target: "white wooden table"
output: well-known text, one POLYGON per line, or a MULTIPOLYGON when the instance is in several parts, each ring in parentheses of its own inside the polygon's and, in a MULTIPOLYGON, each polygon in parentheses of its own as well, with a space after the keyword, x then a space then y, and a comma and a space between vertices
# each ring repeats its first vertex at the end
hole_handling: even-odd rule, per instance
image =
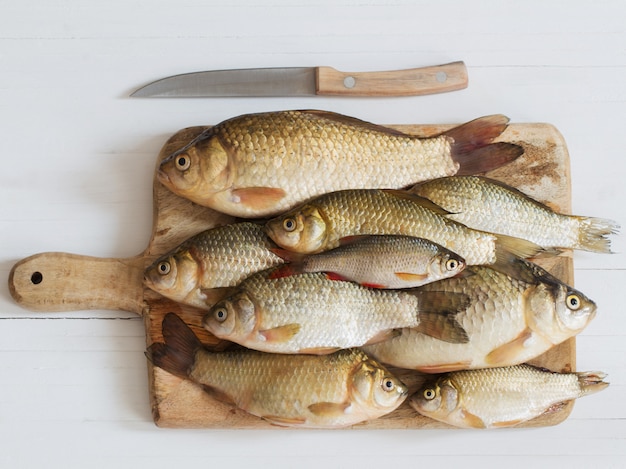
POLYGON ((575 254, 575 285, 599 304, 599 315, 577 339, 577 369, 608 371, 611 386, 602 393, 579 400, 569 418, 558 427, 494 431, 250 431, 164 430, 153 425, 148 398, 144 331, 140 318, 125 312, 31 313, 15 305, 5 282, 13 263, 36 252, 61 251, 103 257, 126 257, 141 253, 148 243, 152 219, 152 173, 157 153, 167 138, 182 127, 215 123, 241 113, 297 108, 327 109, 382 124, 457 123, 490 113, 505 113, 515 122, 549 122, 564 134, 571 157, 573 206, 575 214, 612 218, 626 224, 624 130, 626 115, 626 4, 621 1, 430 2, 401 0, 288 1, 284 0, 158 1, 0 0, 0 201, 0 274, 5 279, 0 290, 0 467, 147 467, 228 466, 316 467, 438 464, 574 467, 623 467, 626 450, 626 319, 623 295, 626 282, 625 236, 614 238, 614 255, 575 254), (400 69, 465 60, 471 81, 468 90, 433 96, 389 99, 281 98, 156 100, 127 98, 136 87, 168 75, 205 69, 329 65, 349 71, 400 69))

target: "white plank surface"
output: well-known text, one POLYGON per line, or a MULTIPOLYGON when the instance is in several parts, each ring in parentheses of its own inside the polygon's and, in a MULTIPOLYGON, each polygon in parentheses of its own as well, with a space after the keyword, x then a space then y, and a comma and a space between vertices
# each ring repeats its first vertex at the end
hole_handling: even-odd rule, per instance
MULTIPOLYGON (((626 5, 621 1, 460 1, 307 0, 165 1, 0 0, 0 122, 2 130, 0 189, 0 275, 6 279, 13 263, 36 252, 61 251, 104 257, 129 257, 144 250, 151 232, 152 171, 158 151, 168 136, 183 127, 214 123, 241 113, 294 108, 323 108, 379 123, 458 123, 489 113, 505 113, 515 122, 549 122, 564 134, 571 157, 574 213, 626 220, 622 134, 626 116, 626 5), (136 87, 163 76, 202 69, 326 65, 349 71, 397 69, 465 60, 471 81, 468 90, 433 96, 392 99, 292 98, 141 100, 126 98, 136 87)), ((281 431, 277 432, 168 430, 155 428, 149 410, 143 324, 131 313, 104 311, 46 314, 26 312, 13 302, 4 281, 0 290, 0 467, 166 467, 192 465, 299 467, 439 464, 574 467, 622 467, 626 449, 626 322, 622 293, 626 278, 626 244, 622 235, 614 241, 615 255, 575 254, 576 286, 599 303, 598 317, 578 338, 577 368, 605 370, 612 384, 604 393, 579 400, 568 420, 553 428, 478 432, 456 431, 281 431)))

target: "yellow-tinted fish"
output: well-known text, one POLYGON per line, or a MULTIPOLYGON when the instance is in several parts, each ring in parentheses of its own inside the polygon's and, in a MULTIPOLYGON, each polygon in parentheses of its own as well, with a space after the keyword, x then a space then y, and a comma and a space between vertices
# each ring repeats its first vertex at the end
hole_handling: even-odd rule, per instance
POLYGON ((426 199, 403 191, 370 189, 372 190, 347 190, 325 194, 267 222, 266 229, 273 241, 284 249, 302 253, 315 253, 338 247, 341 239, 349 236, 371 234, 384 234, 405 235, 428 239, 439 244, 463 257, 468 265, 492 264, 508 258, 510 253, 524 257, 529 257, 541 251, 540 247, 529 241, 474 230, 447 218, 447 212, 426 199))
POLYGON ((217 337, 235 342, 249 348, 266 352, 323 354, 378 341, 391 337, 397 328, 410 327, 445 340, 460 342, 466 340, 465 334, 455 321, 454 315, 467 306, 467 296, 462 294, 443 294, 431 292, 371 289, 352 282, 330 280, 322 273, 308 273, 272 279, 272 272, 264 271, 250 277, 241 283, 234 294, 219 302, 203 318, 203 326, 217 337))
POLYGON ((165 343, 154 343, 147 349, 147 355, 154 365, 182 378, 189 379, 212 391, 216 396, 274 424, 307 428, 326 428, 343 427, 380 417, 396 409, 407 397, 407 387, 384 367, 359 350, 344 350, 331 355, 320 356, 308 355, 278 355, 246 350, 215 353, 205 349, 194 334, 180 318, 172 313, 167 313, 162 326, 165 343))
POLYGON ((483 172, 512 161, 523 153, 522 147, 508 143, 490 143, 507 127, 508 119, 501 114, 480 118, 430 138, 421 138, 338 114, 320 111, 284 111, 244 115, 227 120, 211 128, 162 161, 157 178, 176 194, 219 211, 241 217, 261 217, 275 215, 313 197, 332 191, 351 188, 402 188, 423 180, 447 175, 483 172))
POLYGON ((463 258, 449 250, 435 243, 425 239, 398 235, 367 235, 344 239, 340 247, 314 255, 299 255, 286 250, 275 250, 273 251, 291 263, 284 265, 274 273, 274 277, 291 275, 308 272, 326 272, 331 278, 354 281, 370 288, 389 288, 396 289, 416 287, 458 274, 465 268, 465 262, 463 258))
POLYGON ((457 427, 470 428, 499 428, 513 426, 538 416, 567 401, 600 391, 610 384, 603 381, 607 374, 599 372, 555 373, 528 365, 519 365, 510 367, 451 372, 434 378, 423 385, 411 398, 409 402, 414 409, 421 414, 457 427))
POLYGON ((456 370, 508 366, 522 363, 538 356, 554 346, 581 332, 596 315, 596 304, 578 291, 560 281, 538 266, 522 259, 514 262, 510 269, 512 277, 488 267, 480 266, 468 267, 459 278, 446 279, 420 287, 420 290, 467 294, 470 298, 470 306, 457 314, 456 319, 467 333, 469 340, 462 344, 451 344, 437 340, 410 329, 403 329, 401 334, 383 342, 365 347, 364 350, 382 362, 400 367, 435 373, 456 370))
POLYGON ((223 296, 222 289, 226 287, 232 287, 253 273, 282 264, 283 260, 271 251, 275 246, 265 233, 262 226, 256 224, 244 222, 214 228, 200 233, 190 238, 175 249, 156 260, 145 272, 144 283, 150 288, 175 301, 206 309, 223 296))
POLYGON ((451 213, 447 216, 472 228, 527 239, 546 248, 566 248, 579 249, 596 252, 610 252, 610 242, 608 235, 616 233, 619 227, 617 223, 611 220, 562 214, 556 212, 547 206, 531 198, 520 191, 499 181, 477 176, 455 176, 440 178, 413 186, 411 192, 431 200, 451 213))

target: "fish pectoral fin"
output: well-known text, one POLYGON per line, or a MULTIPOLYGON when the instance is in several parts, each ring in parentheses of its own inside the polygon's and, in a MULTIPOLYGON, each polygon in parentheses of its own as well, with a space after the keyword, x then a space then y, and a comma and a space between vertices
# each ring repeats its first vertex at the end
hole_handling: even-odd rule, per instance
POLYGON ((318 416, 330 418, 338 416, 343 416, 350 405, 349 403, 342 403, 322 402, 318 402, 320 403, 311 404, 308 408, 312 413, 318 416))
POLYGON ((247 207, 257 210, 272 208, 286 196, 286 192, 282 189, 269 187, 248 187, 244 188, 234 189, 231 192, 231 197, 233 201, 247 207))
POLYGON ((450 363, 434 365, 424 366, 418 367, 417 370, 423 373, 430 374, 437 374, 466 369, 471 365, 471 360, 467 360, 454 363, 450 363))
POLYGON ((319 355, 325 355, 333 353, 342 349, 339 347, 313 347, 311 348, 307 348, 298 350, 298 354, 319 355))
POLYGON ((527 328, 513 340, 491 351, 485 358, 485 362, 492 366, 507 366, 519 362, 520 353, 523 352, 526 347, 526 342, 533 337, 533 331, 527 328))
POLYGON ((525 421, 524 419, 513 419, 515 420, 503 421, 495 422, 490 425, 494 428, 505 428, 515 426, 525 421))
POLYGON ((267 415, 261 416, 261 418, 276 426, 298 426, 303 425, 307 420, 303 417, 286 417, 267 415))
POLYGON ((295 336, 301 329, 301 325, 296 323, 292 323, 270 329, 259 331, 259 335, 260 334, 269 342, 285 342, 289 340, 295 336))
POLYGON ((563 410, 567 405, 569 401, 564 401, 553 404, 545 410, 542 414, 542 415, 547 414, 554 414, 559 412, 563 410))
POLYGON ((401 329, 390 329, 388 330, 380 331, 375 335, 370 338, 364 345, 370 345, 388 340, 401 335, 401 329))
POLYGON ((484 421, 479 417, 465 410, 463 410, 462 414, 462 418, 466 425, 470 428, 478 429, 482 429, 486 428, 484 421))
POLYGON ((400 279, 404 281, 411 282, 421 282, 427 279, 428 278, 428 274, 422 274, 406 272, 395 272, 395 276, 400 279))
POLYGON ((325 276, 328 280, 339 281, 350 281, 349 279, 338 273, 330 271, 326 272, 325 271, 325 276))

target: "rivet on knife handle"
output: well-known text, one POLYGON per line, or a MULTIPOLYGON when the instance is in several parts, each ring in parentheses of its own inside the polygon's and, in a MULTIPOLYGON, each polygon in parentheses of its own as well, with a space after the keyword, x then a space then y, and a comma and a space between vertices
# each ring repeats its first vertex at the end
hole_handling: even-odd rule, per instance
POLYGON ((468 83, 467 71, 465 65, 462 61, 442 65, 394 71, 368 72, 349 73, 339 71, 331 67, 317 67, 317 95, 389 96, 404 96, 421 95, 452 91, 466 88, 468 83))

